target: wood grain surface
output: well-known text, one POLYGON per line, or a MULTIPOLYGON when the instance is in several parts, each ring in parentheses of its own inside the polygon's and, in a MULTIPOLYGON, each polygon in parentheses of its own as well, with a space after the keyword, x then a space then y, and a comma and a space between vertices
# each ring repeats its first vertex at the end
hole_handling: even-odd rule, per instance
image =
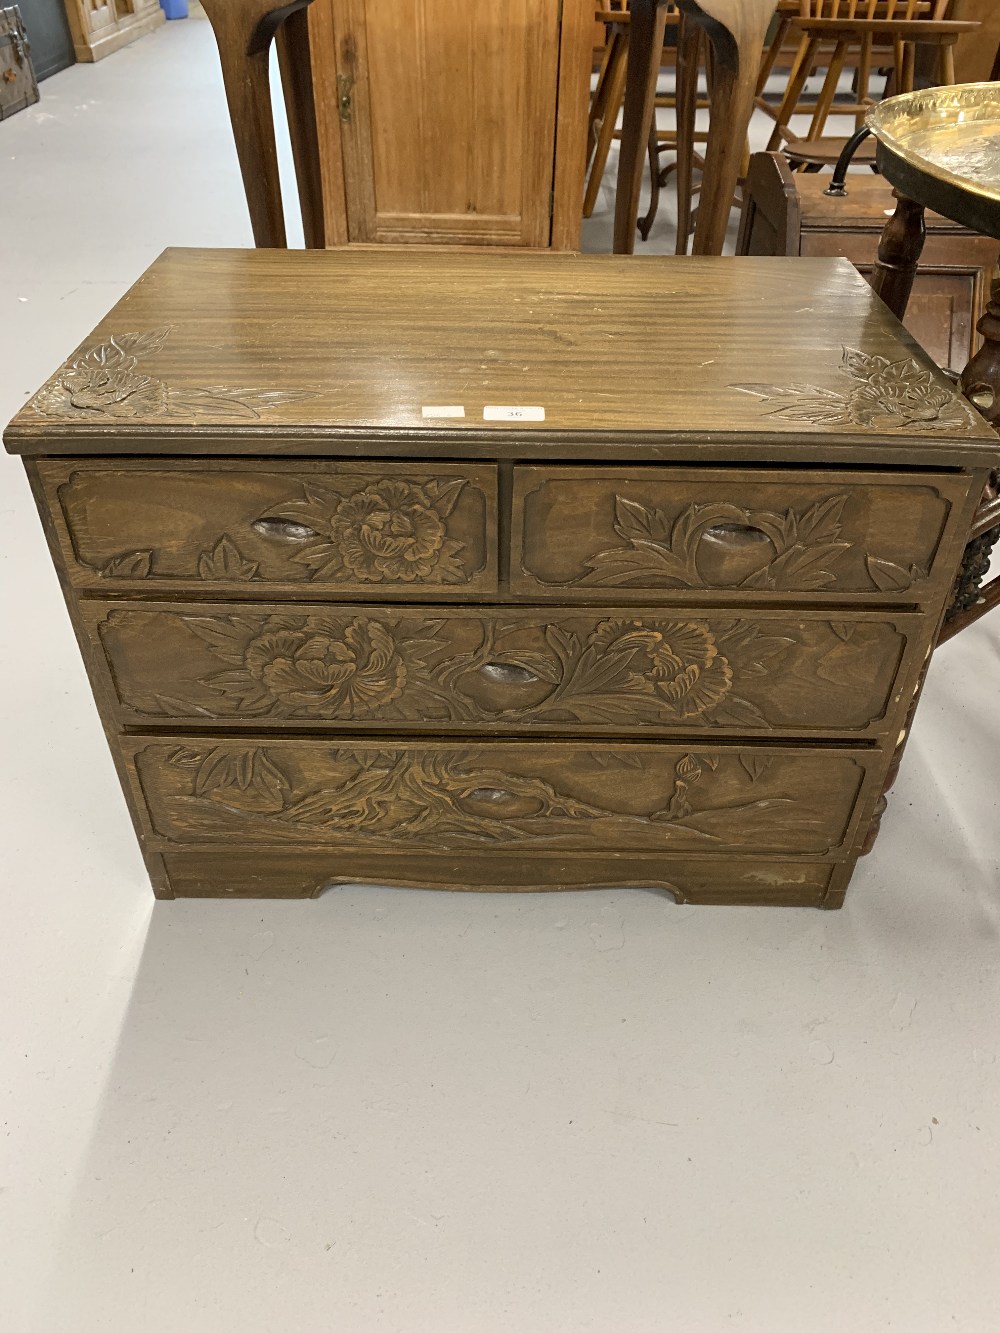
POLYGON ((292 453, 348 445, 362 451, 484 445, 498 454, 535 442, 566 449, 590 441, 605 450, 658 442, 676 458, 729 455, 743 443, 763 458, 890 457, 996 459, 996 438, 896 323, 847 262, 780 259, 630 259, 602 256, 341 252, 173 251, 166 252, 7 429, 5 440, 13 451, 117 453, 147 451, 292 453), (543 409, 544 420, 484 421, 485 406, 543 409), (462 419, 425 418, 424 407, 462 407, 462 419))

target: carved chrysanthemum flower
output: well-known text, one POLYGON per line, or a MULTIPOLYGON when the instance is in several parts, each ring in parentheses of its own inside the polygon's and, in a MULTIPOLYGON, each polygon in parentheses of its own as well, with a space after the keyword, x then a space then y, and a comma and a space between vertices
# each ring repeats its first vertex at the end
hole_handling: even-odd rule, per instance
POLYGON ((385 480, 370 484, 363 490, 341 500, 330 521, 330 536, 339 551, 343 564, 360 581, 398 580, 409 582, 426 577, 432 572, 442 551, 445 535, 445 525, 436 509, 423 499, 416 487, 406 482, 385 480))
POLYGON ((407 666, 390 633, 378 622, 359 618, 345 627, 340 635, 312 628, 270 630, 248 643, 243 663, 249 676, 260 682, 270 695, 297 712, 327 714, 340 710, 352 716, 367 716, 400 696, 406 684, 407 666))
POLYGON ((608 649, 635 650, 633 666, 639 668, 629 680, 629 687, 655 694, 661 703, 680 719, 701 715, 718 706, 731 690, 733 677, 728 659, 720 654, 708 626, 697 622, 671 622, 654 629, 640 622, 608 621, 598 628, 595 643, 608 649))

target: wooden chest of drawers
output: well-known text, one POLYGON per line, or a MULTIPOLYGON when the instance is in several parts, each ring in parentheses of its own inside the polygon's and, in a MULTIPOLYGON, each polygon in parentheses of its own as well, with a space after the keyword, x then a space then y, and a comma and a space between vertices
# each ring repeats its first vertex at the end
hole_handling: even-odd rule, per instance
POLYGON ((312 896, 336 881, 514 890, 651 883, 693 902, 840 905, 910 717, 997 442, 843 261, 168 251, 15 419, 4 438, 26 465, 157 895, 312 896))

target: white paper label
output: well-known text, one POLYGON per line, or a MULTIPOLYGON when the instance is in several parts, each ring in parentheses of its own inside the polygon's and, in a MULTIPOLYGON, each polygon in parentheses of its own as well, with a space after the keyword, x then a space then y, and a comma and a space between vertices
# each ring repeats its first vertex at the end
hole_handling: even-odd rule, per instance
POLYGON ((509 406, 493 405, 484 407, 483 414, 483 419, 489 421, 545 421, 545 408, 537 406, 509 406))
POLYGON ((422 418, 464 418, 465 414, 464 405, 426 405, 422 407, 422 418))

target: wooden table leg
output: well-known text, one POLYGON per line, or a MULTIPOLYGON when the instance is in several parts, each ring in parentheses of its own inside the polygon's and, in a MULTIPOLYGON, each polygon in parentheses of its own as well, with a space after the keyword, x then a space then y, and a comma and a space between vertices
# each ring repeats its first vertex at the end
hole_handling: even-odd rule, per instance
POLYGON ((642 177, 651 121, 655 114, 655 90, 661 62, 666 22, 667 0, 632 0, 630 8, 630 27, 628 60, 616 194, 613 251, 619 254, 633 254, 642 177))
POLYGON ((993 282, 989 304, 977 327, 984 340, 983 345, 967 365, 961 376, 961 387, 966 397, 992 427, 1000 430, 1000 280, 993 282))
POLYGON ((924 206, 894 191, 897 202, 895 212, 886 224, 879 244, 877 259, 871 281, 871 287, 899 320, 904 318, 926 235, 924 206))
POLYGON ((692 251, 695 255, 719 255, 723 251, 741 167, 746 153, 746 136, 753 111, 758 77, 767 30, 777 6, 775 0, 740 0, 736 3, 722 4, 717 0, 678 0, 679 8, 702 25, 711 43, 714 57, 711 103, 711 123, 692 251))

